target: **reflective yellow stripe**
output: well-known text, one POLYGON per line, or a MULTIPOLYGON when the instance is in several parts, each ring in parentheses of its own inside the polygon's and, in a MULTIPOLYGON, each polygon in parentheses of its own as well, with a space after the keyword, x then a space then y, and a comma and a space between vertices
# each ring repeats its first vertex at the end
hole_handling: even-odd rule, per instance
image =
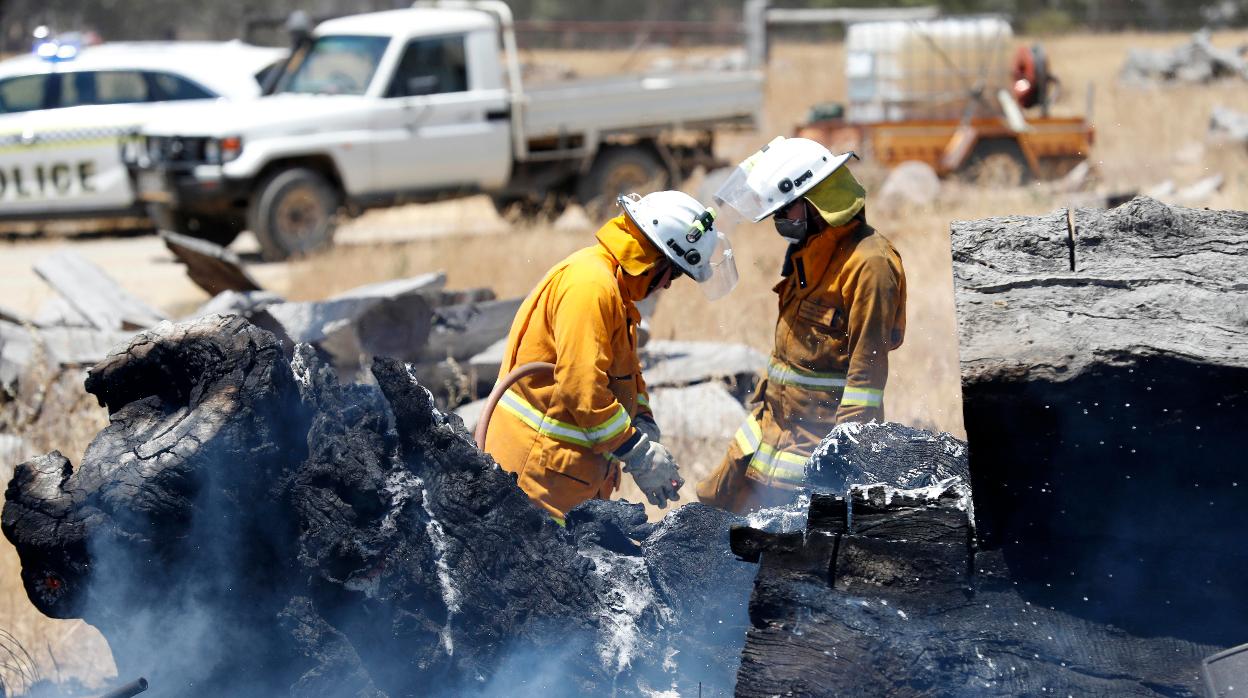
POLYGON ((515 416, 528 426, 540 434, 556 440, 588 448, 598 443, 605 442, 625 432, 632 423, 622 406, 618 406, 615 414, 599 426, 587 429, 552 418, 544 414, 514 392, 506 391, 498 405, 515 416))
POLYGON ((617 405, 617 411, 613 416, 599 426, 585 430, 591 441, 595 443, 605 442, 625 432, 631 426, 631 420, 622 405, 617 405))
POLYGON ((752 458, 748 467, 756 473, 763 479, 772 479, 779 480, 796 485, 805 482, 805 465, 810 457, 777 449, 769 444, 762 443, 752 458))
POLYGON ((783 364, 773 358, 768 367, 768 376, 770 380, 785 385, 790 385, 818 391, 832 392, 846 386, 846 376, 842 373, 830 372, 826 373, 802 370, 783 364))
POLYGON ((650 407, 650 404, 647 393, 640 393, 637 399, 640 406, 648 408, 650 407))
POLYGON ((753 471, 763 480, 774 479, 796 484, 801 484, 805 479, 805 467, 808 456, 781 450, 762 441, 762 427, 752 413, 746 419, 734 436, 734 440, 744 455, 752 457, 747 468, 753 471))
POLYGON ((734 438, 743 455, 751 455, 755 453, 761 441, 761 427, 752 414, 747 416, 746 420, 737 431, 734 438))
POLYGON ((566 522, 565 518, 552 515, 550 517, 558 526, 566 528, 566 522))
POLYGON ((541 434, 557 440, 585 447, 592 445, 585 431, 572 425, 548 418, 542 413, 534 408, 522 398, 509 391, 504 394, 498 405, 517 417, 528 426, 541 434))
POLYGON ((871 388, 853 387, 847 387, 844 392, 841 401, 841 405, 854 406, 881 407, 882 403, 883 390, 871 388))

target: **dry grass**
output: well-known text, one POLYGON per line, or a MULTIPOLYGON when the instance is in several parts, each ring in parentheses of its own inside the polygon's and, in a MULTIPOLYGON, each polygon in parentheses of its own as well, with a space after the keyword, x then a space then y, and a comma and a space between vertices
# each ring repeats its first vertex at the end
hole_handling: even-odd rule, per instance
MULTIPOLYGON (((1227 184, 1208 206, 1248 209, 1248 156, 1241 150, 1202 147, 1211 107, 1221 104, 1248 112, 1248 92, 1242 83, 1194 87, 1142 89, 1118 86, 1115 77, 1129 47, 1169 48, 1185 40, 1185 35, 1067 35, 1045 41, 1055 70, 1067 87, 1057 112, 1081 113, 1087 84, 1095 85, 1096 161, 1105 191, 1145 188, 1171 177, 1181 186, 1215 171, 1227 175, 1227 184)), ((591 240, 595 224, 572 215, 554 227, 512 228, 501 222, 483 196, 463 201, 374 212, 347 226, 336 249, 298 263, 273 279, 272 288, 295 299, 319 298, 364 283, 441 269, 447 271, 451 287, 490 286, 502 297, 525 295, 550 265, 591 240), (427 235, 417 242, 388 242, 397 232, 409 237, 414 226, 427 235), (469 230, 472 235, 445 237, 447 232, 469 230)), ((1019 213, 1040 213, 1066 204, 1063 199, 1040 188, 985 192, 951 185, 935 206, 922 210, 869 209, 871 220, 902 252, 909 282, 908 331, 905 345, 891 357, 887 407, 891 419, 963 435, 948 234, 950 220, 1019 213)), ((739 341, 768 352, 777 314, 772 292, 784 247, 767 226, 754 226, 735 233, 742 283, 729 299, 711 305, 686 282, 665 294, 653 322, 655 337, 739 341)), ((790 133, 813 103, 841 100, 844 91, 842 46, 777 45, 769 69, 763 131, 723 137, 719 154, 730 159, 743 157, 774 135, 790 133)), ((18 562, 5 541, 0 550, 0 608, 0 629, 9 630, 33 655, 38 670, 45 676, 79 677, 94 683, 114 672, 100 635, 80 622, 47 620, 34 611, 17 581, 18 562)), ((43 410, 31 421, 37 395, 26 396, 24 406, 0 405, 0 434, 18 434, 26 439, 23 456, 58 448, 77 461, 91 435, 104 423, 103 413, 81 389, 80 375, 49 382, 43 410)), ((574 66, 582 76, 643 68, 656 58, 689 56, 688 51, 590 52, 541 51, 530 54, 532 60, 574 66)), ((716 464, 721 444, 693 444, 676 454, 702 471, 716 464)), ((864 162, 855 169, 870 191, 884 175, 864 162)), ((1215 36, 1219 46, 1248 41, 1248 32, 1215 36)), ((0 461, 6 469, 19 458, 12 454, 0 461)), ((691 482, 702 473, 688 472, 691 482)))
MULTIPOLYGON (((1227 175, 1227 184, 1209 205, 1243 209, 1248 188, 1248 159, 1242 151, 1203 147, 1210 109, 1219 103, 1248 111, 1248 92, 1238 83, 1192 87, 1145 89, 1117 85, 1116 75, 1129 47, 1168 48, 1186 39, 1184 35, 1071 35, 1046 41, 1055 71, 1066 87, 1055 113, 1082 113, 1087 84, 1095 89, 1096 160, 1103 189, 1111 191, 1142 190, 1171 177, 1181 186, 1216 171, 1227 175)), ((902 252, 910 288, 907 341, 891 360, 888 405, 889 418, 963 435, 948 236, 949 221, 1015 213, 1040 213, 1067 204, 1063 197, 1040 187, 1002 191, 985 191, 950 185, 937 205, 921 211, 869 207, 870 219, 902 252)), ((301 263, 292 271, 291 296, 311 298, 366 282, 425 271, 446 269, 451 286, 492 286, 502 296, 524 295, 555 260, 592 241, 593 223, 584 219, 552 227, 506 228, 483 198, 458 204, 461 218, 489 222, 482 227, 500 232, 380 246, 343 246, 301 263)), ((735 237, 742 283, 729 299, 712 305, 690 288, 677 287, 663 297, 653 322, 656 338, 740 341, 768 352, 777 312, 772 292, 784 248, 765 224, 738 231, 735 237)), ((804 118, 811 104, 839 99, 844 91, 842 45, 777 45, 769 67, 764 132, 733 135, 721 139, 720 153, 729 159, 746 155, 774 133, 787 133, 804 118)), ((593 75, 646 66, 654 59, 706 55, 703 51, 588 52, 533 51, 529 59, 573 66, 583 75, 593 75)), ((886 174, 864 162, 855 169, 870 191, 886 174)), ((1248 39, 1248 33, 1220 35, 1214 41, 1228 46, 1248 39)), ((420 206, 406 210, 408 225, 422 225, 420 206)), ((385 214, 388 225, 404 220, 399 209, 385 214)), ((353 224, 362 228, 373 224, 367 217, 353 224)), ((445 203, 436 220, 448 217, 445 203)), ((685 186, 696 192, 696 181, 685 186)))
MULTIPOLYGON (((1057 114, 1079 114, 1084 110, 1087 84, 1095 88, 1093 120, 1097 128, 1096 162, 1103 191, 1143 190, 1171 177, 1181 186, 1217 171, 1227 175, 1227 184, 1209 206, 1245 209, 1248 186, 1248 156, 1242 151, 1202 147, 1211 107, 1221 104, 1248 111, 1248 94, 1239 83, 1190 87, 1142 89, 1117 85, 1116 76, 1129 47, 1169 48, 1187 39, 1185 35, 1072 35, 1045 41, 1055 69, 1067 88, 1055 108, 1057 114)), ((1069 203, 1043 186, 990 192, 950 183, 936 205, 922 210, 869 208, 871 222, 895 244, 903 255, 909 286, 907 340, 891 357, 887 409, 890 419, 963 436, 949 241, 950 221, 1000 215, 1042 213, 1069 203)), ((391 276, 444 269, 452 286, 491 285, 502 297, 526 294, 551 264, 591 241, 595 225, 587 220, 555 227, 508 228, 494 217, 484 200, 461 204, 465 218, 488 219, 497 234, 455 239, 438 239, 381 247, 342 247, 299 264, 292 273, 293 295, 309 298, 391 276)), ((738 230, 734 237, 742 283, 729 299, 711 304, 686 284, 664 294, 652 323, 655 338, 700 339, 742 342, 766 352, 771 348, 777 308, 771 286, 776 282, 784 247, 765 224, 738 230)), ((721 156, 731 159, 747 155, 774 134, 790 133, 812 104, 843 98, 843 46, 782 45, 775 47, 769 67, 763 132, 726 135, 718 142, 721 156)), ((634 53, 534 52, 530 59, 574 66, 585 76, 648 65, 654 59, 706 55, 702 52, 652 51, 634 53)), ((693 482, 717 463, 723 445, 698 444, 678 449, 682 462, 696 465, 686 473, 693 482)), ((886 174, 867 162, 854 168, 870 191, 886 174)), ((1248 40, 1248 33, 1215 36, 1215 43, 1226 46, 1248 40)), ((419 211, 411 209, 408 225, 420 225, 419 211)), ((697 192, 698 182, 688 182, 685 189, 697 192)), ((401 220, 396 211, 386 221, 401 220)))

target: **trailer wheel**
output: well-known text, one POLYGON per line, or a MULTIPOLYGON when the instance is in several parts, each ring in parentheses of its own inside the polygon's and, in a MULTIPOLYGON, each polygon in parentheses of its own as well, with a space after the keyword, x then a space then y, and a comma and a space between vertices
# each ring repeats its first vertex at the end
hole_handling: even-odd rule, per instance
POLYGON ((1017 143, 1006 141, 989 141, 978 144, 959 174, 963 180, 983 188, 1017 187, 1027 182, 1031 175, 1028 165, 1017 143))
POLYGON ((612 216, 616 210, 616 200, 619 195, 636 192, 643 194, 667 188, 669 179, 668 172, 659 158, 651 149, 641 146, 610 147, 601 151, 586 175, 577 184, 577 197, 591 219, 596 221, 612 216))
POLYGON ((249 227, 257 237, 263 258, 269 261, 278 261, 307 254, 331 244, 336 226, 340 195, 324 176, 312 169, 296 167, 275 172, 262 182, 249 210, 248 219, 249 227))
POLYGON ((148 216, 159 230, 165 230, 209 241, 224 247, 232 243, 243 229, 243 222, 239 217, 192 215, 182 212, 163 204, 149 204, 147 208, 148 216))

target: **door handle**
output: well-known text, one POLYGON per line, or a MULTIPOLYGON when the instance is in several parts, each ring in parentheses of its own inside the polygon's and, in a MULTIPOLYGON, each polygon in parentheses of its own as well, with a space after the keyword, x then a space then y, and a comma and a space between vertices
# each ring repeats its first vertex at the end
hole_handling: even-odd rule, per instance
POLYGON ((414 131, 418 129, 431 111, 431 106, 427 101, 413 102, 406 102, 403 108, 404 120, 404 127, 410 131, 414 131))

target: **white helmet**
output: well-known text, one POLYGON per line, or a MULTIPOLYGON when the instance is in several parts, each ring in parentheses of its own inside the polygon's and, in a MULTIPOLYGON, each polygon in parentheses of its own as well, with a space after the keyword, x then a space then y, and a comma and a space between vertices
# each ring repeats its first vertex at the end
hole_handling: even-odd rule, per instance
POLYGON ((738 279, 731 245, 722 227, 716 224, 716 213, 714 209, 702 206, 696 199, 680 191, 660 191, 641 197, 636 193, 618 197, 617 201, 629 218, 653 244, 659 248, 673 264, 696 281, 709 299, 714 300, 724 296, 734 288, 738 279))
POLYGON ((715 194, 716 201, 729 205, 744 217, 758 222, 799 198, 842 166, 852 157, 856 157, 852 152, 836 156, 821 144, 809 139, 777 137, 738 166, 715 194))

